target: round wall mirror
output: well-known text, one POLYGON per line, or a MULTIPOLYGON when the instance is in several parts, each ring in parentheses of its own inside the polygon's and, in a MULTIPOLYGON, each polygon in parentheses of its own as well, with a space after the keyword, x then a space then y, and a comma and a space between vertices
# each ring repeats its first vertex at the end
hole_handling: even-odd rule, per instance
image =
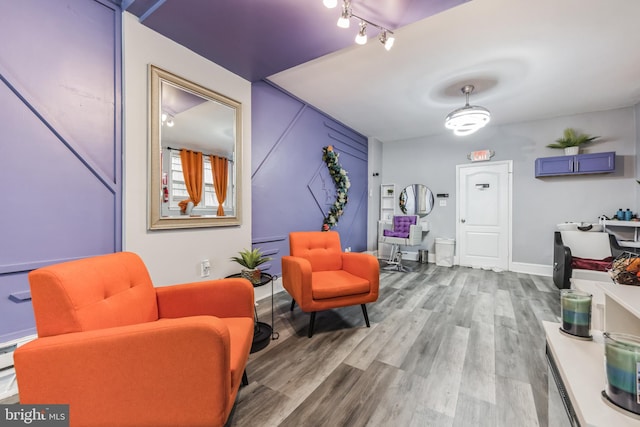
POLYGON ((420 184, 413 184, 404 188, 400 194, 399 199, 399 207, 403 214, 410 215, 417 215, 421 217, 425 216, 430 213, 434 205, 434 196, 430 189, 424 185, 420 184))

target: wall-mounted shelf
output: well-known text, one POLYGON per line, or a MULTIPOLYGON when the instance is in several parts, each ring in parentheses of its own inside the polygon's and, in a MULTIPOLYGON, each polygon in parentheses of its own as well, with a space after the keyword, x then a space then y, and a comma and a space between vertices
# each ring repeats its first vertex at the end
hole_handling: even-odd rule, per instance
POLYGON ((595 153, 564 156, 547 157, 535 159, 535 177, 557 176, 568 175, 596 174, 601 173, 609 173, 615 171, 615 152, 605 152, 601 153, 595 153))
POLYGON ((381 184, 380 207, 380 221, 391 221, 395 212, 396 200, 396 193, 395 184, 381 184))
POLYGON ((392 222, 395 211, 395 207, 397 204, 396 191, 395 184, 382 184, 380 188, 380 215, 378 229, 378 249, 377 253, 379 258, 387 258, 390 254, 392 245, 382 242, 383 224, 392 222))

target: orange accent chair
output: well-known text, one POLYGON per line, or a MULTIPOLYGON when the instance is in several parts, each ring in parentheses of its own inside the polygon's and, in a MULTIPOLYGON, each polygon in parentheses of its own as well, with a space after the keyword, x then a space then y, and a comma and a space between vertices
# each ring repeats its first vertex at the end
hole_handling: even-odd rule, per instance
POLYGON ((304 312, 311 312, 308 333, 310 339, 313 334, 316 311, 318 311, 360 304, 368 328, 370 325, 365 304, 377 300, 379 291, 379 263, 376 257, 370 254, 350 252, 342 252, 339 233, 333 231, 321 232, 293 232, 289 234, 290 256, 282 256, 282 274, 283 286, 292 297, 291 311, 297 303, 304 312))
POLYGON ((254 334, 254 289, 247 279, 222 279, 154 288, 147 269, 138 255, 128 252, 119 252, 47 266, 30 272, 29 278, 38 338, 18 348, 13 355, 21 404, 69 404, 71 426, 137 426, 223 426, 228 419, 241 383, 247 384, 245 369, 254 334))

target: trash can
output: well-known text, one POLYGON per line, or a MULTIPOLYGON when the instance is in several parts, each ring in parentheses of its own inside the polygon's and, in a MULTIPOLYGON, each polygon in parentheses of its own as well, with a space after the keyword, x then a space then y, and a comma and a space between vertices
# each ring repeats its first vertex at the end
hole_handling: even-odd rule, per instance
POLYGON ((418 261, 423 264, 424 264, 428 263, 428 250, 420 249, 418 255, 418 261))
POLYGON ((446 238, 435 238, 435 252, 436 264, 437 266, 452 267, 454 259, 454 250, 455 240, 446 238))

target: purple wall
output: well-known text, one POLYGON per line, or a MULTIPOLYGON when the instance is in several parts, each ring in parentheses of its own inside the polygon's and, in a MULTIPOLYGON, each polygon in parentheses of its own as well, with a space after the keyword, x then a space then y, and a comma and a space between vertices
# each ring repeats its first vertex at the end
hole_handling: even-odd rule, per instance
POLYGON ((268 273, 280 275, 281 269, 280 256, 289 254, 288 233, 292 231, 311 230, 320 230, 330 205, 335 202, 335 188, 322 157, 322 148, 331 144, 340 155, 339 162, 347 172, 351 183, 348 205, 334 230, 340 233, 343 248, 350 247, 354 251, 365 251, 367 242, 367 138, 266 82, 257 82, 252 85, 252 244, 273 258, 269 266, 268 273))
POLYGON ((4 4, 0 20, 0 39, 5 40, 0 51, 0 181, 4 183, 3 203, 0 209, 0 342, 34 333, 34 321, 30 301, 17 302, 13 300, 29 291, 27 273, 41 266, 72 259, 121 250, 121 51, 120 30, 121 14, 118 7, 109 2, 97 0, 62 0, 58 1, 22 0, 4 4))

